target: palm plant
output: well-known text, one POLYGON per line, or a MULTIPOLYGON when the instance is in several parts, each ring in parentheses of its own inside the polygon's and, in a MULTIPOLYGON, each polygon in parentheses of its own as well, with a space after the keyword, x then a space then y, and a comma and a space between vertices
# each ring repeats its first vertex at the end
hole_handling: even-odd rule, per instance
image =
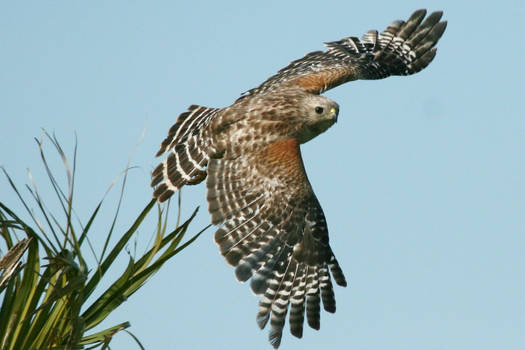
POLYGON ((39 214, 33 211, 6 171, 2 168, 5 177, 27 211, 31 223, 27 223, 4 203, 0 201, 0 233, 7 251, 0 260, 0 350, 37 349, 81 349, 108 348, 113 336, 120 331, 128 332, 135 340, 139 348, 144 348, 139 340, 128 330, 129 322, 113 325, 95 333, 93 329, 106 319, 108 315, 146 283, 150 277, 170 259, 194 241, 207 227, 182 244, 181 243, 197 210, 184 222, 171 231, 167 229, 168 207, 161 209, 153 199, 149 202, 125 232, 117 236, 115 244, 110 241, 115 234, 115 224, 121 205, 128 171, 124 172, 119 201, 109 229, 104 234, 105 240, 101 252, 95 252, 89 240, 93 224, 99 217, 103 198, 98 204, 84 226, 74 210, 74 185, 76 162, 76 145, 73 156, 72 167, 56 138, 44 133, 43 140, 49 140, 60 157, 65 168, 67 177, 67 190, 63 190, 48 164, 42 141, 37 141, 43 163, 61 210, 60 219, 48 207, 35 186, 26 186, 39 214), (155 214, 155 231, 151 246, 142 256, 133 256, 126 251, 126 247, 136 236, 138 229, 143 226, 145 218, 155 214), (121 257, 128 257, 127 268, 106 288, 101 287, 101 280, 108 277, 108 270, 121 257), (94 254, 94 262, 90 267, 86 256, 90 250, 94 254))

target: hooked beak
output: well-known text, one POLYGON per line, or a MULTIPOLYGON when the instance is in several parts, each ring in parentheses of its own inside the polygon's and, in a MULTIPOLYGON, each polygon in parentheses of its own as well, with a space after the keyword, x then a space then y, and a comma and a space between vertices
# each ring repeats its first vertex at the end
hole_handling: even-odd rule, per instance
POLYGON ((330 117, 335 121, 333 122, 337 122, 338 117, 339 109, 335 107, 332 107, 330 110, 330 117))

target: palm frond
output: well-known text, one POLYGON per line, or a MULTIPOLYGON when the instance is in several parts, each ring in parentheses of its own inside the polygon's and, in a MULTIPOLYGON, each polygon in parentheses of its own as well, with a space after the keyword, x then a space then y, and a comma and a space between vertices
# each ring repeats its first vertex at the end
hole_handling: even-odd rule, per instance
POLYGON ((124 330, 136 341, 138 348, 144 348, 138 339, 126 329, 131 325, 127 321, 92 332, 99 325, 118 307, 145 284, 166 262, 198 238, 207 227, 182 244, 183 239, 197 212, 198 207, 188 219, 171 231, 167 229, 167 211, 150 199, 126 231, 119 235, 113 244, 111 237, 118 234, 116 222, 121 206, 127 204, 123 199, 128 167, 123 176, 120 197, 110 224, 102 250, 98 254, 89 242, 89 235, 95 222, 102 220, 100 216, 103 199, 99 202, 84 225, 74 207, 75 198, 76 144, 71 165, 57 138, 44 132, 43 138, 37 141, 42 161, 52 189, 58 200, 59 216, 52 211, 40 194, 35 181, 30 173, 31 186, 27 186, 30 197, 38 209, 38 214, 32 209, 32 205, 24 198, 7 172, 2 168, 5 178, 25 209, 32 224, 27 223, 4 203, 0 201, 0 233, 7 251, 0 259, 0 350, 33 349, 106 349, 116 333, 124 330), (126 252, 126 248, 132 239, 136 239, 138 231, 152 215, 156 221, 154 236, 150 248, 140 256, 132 256, 126 252), (50 167, 45 150, 46 140, 50 140, 51 144, 61 160, 66 172, 66 183, 63 187, 50 167), (100 290, 102 280, 109 278, 108 271, 122 257, 128 258, 127 268, 104 290, 100 290), (87 251, 95 256, 95 266, 89 266, 85 257, 87 251))

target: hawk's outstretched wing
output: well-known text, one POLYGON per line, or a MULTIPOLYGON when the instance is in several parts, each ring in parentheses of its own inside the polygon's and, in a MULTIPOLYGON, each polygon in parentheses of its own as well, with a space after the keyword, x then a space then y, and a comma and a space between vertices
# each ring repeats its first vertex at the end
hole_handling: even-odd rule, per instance
POLYGON ((209 208, 214 224, 225 223, 215 234, 215 239, 228 263, 236 267, 235 274, 240 281, 246 281, 251 278, 251 287, 254 293, 262 295, 256 320, 263 329, 270 318, 271 328, 269 338, 275 349, 279 346, 287 312, 290 305, 290 323, 291 333, 298 337, 302 336, 305 309, 308 324, 315 329, 319 329, 320 300, 327 312, 335 312, 335 300, 329 270, 338 285, 346 286, 346 280, 329 245, 327 228, 323 212, 306 176, 300 153, 299 142, 293 138, 274 142, 260 150, 233 158, 209 159, 207 181, 209 208))
POLYGON ((216 116, 220 109, 191 105, 186 112, 180 114, 176 122, 170 129, 168 135, 163 141, 159 150, 156 155, 159 156, 169 151, 168 157, 156 167, 152 174, 152 179, 151 186, 156 186, 153 196, 161 202, 167 200, 175 192, 183 186, 187 184, 196 184, 201 182, 206 175, 205 168, 208 161, 208 154, 214 152, 209 143, 210 137, 207 135, 203 135, 206 125, 216 116))
POLYGON ((302 88, 312 93, 318 94, 346 82, 361 79, 379 79, 394 75, 409 75, 418 72, 426 67, 433 59, 436 53, 434 46, 444 32, 447 22, 440 22, 442 11, 434 12, 423 21, 427 11, 423 9, 414 12, 407 21, 396 21, 380 34, 375 30, 371 30, 364 35, 361 40, 355 37, 348 37, 337 41, 326 43, 327 50, 311 52, 302 58, 294 61, 259 86, 244 93, 241 99, 247 96, 285 88, 302 88))
POLYGON ((257 322, 262 329, 270 321, 270 341, 276 349, 280 344, 286 316, 289 309, 290 331, 297 337, 302 337, 304 318, 313 329, 319 329, 321 300, 326 311, 335 312, 335 301, 331 278, 339 285, 346 286, 346 280, 329 244, 327 226, 323 212, 307 178, 300 153, 299 143, 308 141, 332 125, 338 109, 336 103, 322 96, 316 96, 326 90, 348 81, 359 79, 378 79, 393 75, 408 75, 420 71, 432 61, 436 53, 434 46, 445 30, 446 22, 440 22, 442 12, 434 12, 425 19, 426 10, 417 10, 406 22, 396 21, 380 34, 376 31, 368 31, 361 40, 351 37, 326 44, 328 50, 313 52, 291 63, 258 87, 247 92, 232 105, 222 109, 194 106, 181 114, 163 142, 157 156, 168 151, 168 156, 153 172, 151 185, 155 187, 154 196, 163 202, 184 185, 200 183, 207 176, 207 197, 213 224, 222 224, 214 236, 221 253, 231 265, 235 266, 235 274, 240 281, 251 279, 251 289, 261 297, 257 322))

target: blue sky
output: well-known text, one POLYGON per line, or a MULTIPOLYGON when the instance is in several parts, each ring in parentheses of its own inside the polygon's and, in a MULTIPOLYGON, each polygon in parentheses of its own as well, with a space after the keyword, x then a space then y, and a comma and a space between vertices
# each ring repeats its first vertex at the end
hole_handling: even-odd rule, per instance
MULTIPOLYGON (((502 1, 483 4, 454 1, 349 2, 327 1, 266 2, 251 6, 246 2, 91 2, 6 2, 0 5, 0 119, 0 162, 21 186, 27 182, 28 167, 44 195, 49 194, 34 140, 45 129, 56 134, 66 150, 72 151, 75 132, 78 138, 77 211, 85 220, 132 155, 130 176, 118 227, 122 232, 151 198, 150 173, 159 161, 153 157, 175 118, 191 104, 221 107, 229 105, 244 91, 254 87, 290 61, 322 47, 322 42, 361 35, 370 29, 384 29, 393 19, 406 19, 416 8, 442 9, 449 25, 438 46, 438 55, 428 68, 415 76, 349 83, 325 93, 340 104, 339 123, 301 148, 309 177, 327 217, 333 249, 350 282, 347 288, 336 287, 337 313, 322 313, 319 333, 308 329, 300 341, 285 332, 282 349, 442 349, 519 349, 525 347, 525 265, 523 254, 525 243, 525 104, 525 10, 523 1, 502 1)), ((218 252, 210 230, 170 263, 108 320, 106 326, 129 319, 133 331, 148 349, 203 348, 226 349, 269 349, 266 332, 256 327, 257 300, 245 285, 240 285, 218 252)), ((183 217, 201 205, 193 232, 208 224, 204 186, 183 189, 183 217)), ((106 218, 91 238, 95 245, 101 243, 119 192, 112 191, 104 207, 106 218)), ((5 181, 0 181, 0 200, 16 208, 18 203, 5 181)), ((137 348, 125 333, 116 336, 113 349, 137 348)), ((137 241, 138 250, 146 247, 152 231, 145 229, 137 241)))

